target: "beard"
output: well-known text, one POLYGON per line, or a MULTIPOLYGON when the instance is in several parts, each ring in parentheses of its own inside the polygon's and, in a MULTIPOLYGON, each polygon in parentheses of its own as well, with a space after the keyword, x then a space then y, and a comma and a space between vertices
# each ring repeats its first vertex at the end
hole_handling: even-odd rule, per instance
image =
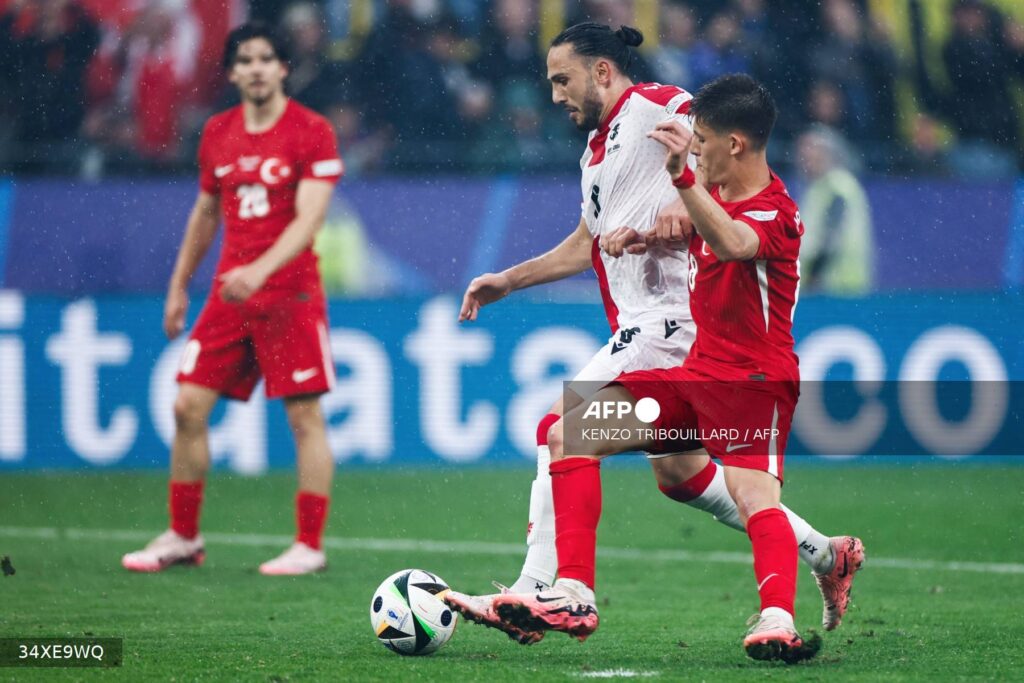
POLYGON ((262 106, 272 97, 272 92, 269 91, 265 94, 259 94, 255 95, 247 94, 243 94, 243 98, 247 100, 252 104, 258 107, 262 106))
POLYGON ((603 106, 598 96, 597 90, 592 80, 589 84, 580 107, 580 112, 581 116, 580 121, 576 124, 579 130, 587 132, 597 129, 600 125, 600 117, 603 106))

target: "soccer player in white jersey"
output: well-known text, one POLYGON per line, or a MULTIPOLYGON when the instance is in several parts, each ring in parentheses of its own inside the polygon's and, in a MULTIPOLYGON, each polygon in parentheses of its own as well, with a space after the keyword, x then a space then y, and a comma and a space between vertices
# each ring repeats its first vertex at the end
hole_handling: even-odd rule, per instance
MULTIPOLYGON (((594 22, 571 26, 554 39, 546 60, 554 103, 564 108, 577 128, 591 133, 581 160, 582 217, 575 231, 551 251, 496 274, 490 272, 474 279, 465 292, 459 321, 475 320, 482 306, 498 301, 513 291, 569 277, 594 267, 612 334, 606 344, 575 377, 564 399, 558 399, 537 427, 537 475, 531 490, 526 558, 519 579, 509 588, 496 584, 503 593, 539 592, 553 584, 558 564, 547 439, 549 429, 566 412, 580 403, 588 385, 595 389, 627 371, 680 366, 697 334, 689 309, 688 256, 684 243, 691 227, 677 193, 664 172, 665 149, 646 134, 667 119, 687 122, 691 94, 673 85, 635 84, 626 76, 632 48, 643 41, 642 33, 625 25, 617 30, 594 22), (630 228, 643 233, 647 242, 629 248, 636 258, 611 258, 601 248, 630 228)), ((725 525, 744 532, 737 508, 726 487, 724 473, 695 442, 688 452, 649 458, 660 490, 670 498, 708 512, 725 525)), ((811 567, 824 600, 823 627, 828 631, 838 626, 847 606, 853 574, 864 559, 860 541, 850 536, 827 538, 786 508, 803 560, 811 567)), ((522 631, 498 618, 492 603, 500 594, 474 596, 452 591, 446 597, 448 604, 472 621, 503 630, 524 645, 539 641, 544 632, 522 631)))

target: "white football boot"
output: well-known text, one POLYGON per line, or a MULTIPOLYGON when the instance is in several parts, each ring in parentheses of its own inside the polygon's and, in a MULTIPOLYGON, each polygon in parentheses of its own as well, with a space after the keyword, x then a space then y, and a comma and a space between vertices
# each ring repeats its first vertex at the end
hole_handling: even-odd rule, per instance
POLYGON ((144 549, 126 554, 122 559, 122 566, 130 571, 143 572, 158 572, 172 565, 201 565, 205 558, 204 543, 201 534, 189 539, 177 534, 173 529, 169 529, 148 543, 144 549))
POLYGON ((277 557, 260 565, 259 572, 264 575, 276 576, 285 575, 289 576, 309 574, 325 570, 327 566, 326 556, 323 550, 314 549, 303 543, 297 541, 277 557))

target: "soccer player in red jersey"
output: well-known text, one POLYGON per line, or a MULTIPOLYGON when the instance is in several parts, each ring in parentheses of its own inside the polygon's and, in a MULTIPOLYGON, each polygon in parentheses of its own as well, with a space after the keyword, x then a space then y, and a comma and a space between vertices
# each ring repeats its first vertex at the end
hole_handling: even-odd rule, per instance
POLYGON ((283 83, 288 72, 283 44, 270 27, 254 22, 234 29, 227 38, 224 65, 242 100, 240 105, 212 117, 206 124, 199 148, 200 192, 192 210, 170 282, 165 308, 164 329, 171 340, 182 333, 188 304, 187 286, 214 238, 221 217, 225 225, 225 237, 212 291, 185 347, 178 374, 179 392, 174 405, 176 428, 171 454, 170 528, 142 550, 124 555, 122 565, 129 570, 153 572, 174 564, 201 564, 206 553, 198 525, 205 476, 209 467, 208 420, 220 397, 247 401, 261 375, 265 379, 267 397, 282 398, 296 445, 299 490, 295 501, 298 532, 294 544, 280 556, 259 566, 263 575, 306 574, 327 567, 320 539, 327 512, 334 464, 318 399, 334 385, 334 367, 328 345, 326 305, 311 242, 322 224, 334 186, 344 170, 329 121, 286 97, 283 83))
MULTIPOLYGON (((766 162, 765 150, 777 108, 765 88, 745 75, 724 76, 701 89, 692 102, 693 131, 673 119, 658 124, 648 135, 669 149, 666 166, 696 228, 689 245, 690 306, 698 331, 692 349, 681 367, 627 372, 553 426, 548 439, 556 523, 559 579, 550 590, 534 595, 506 594, 494 600, 499 617, 525 631, 561 630, 585 640, 599 625, 594 593, 596 531, 601 511, 600 460, 607 455, 634 450, 674 452, 681 446, 658 436, 658 430, 681 429, 683 434, 698 433, 707 451, 724 464, 726 483, 752 544, 761 611, 743 643, 749 655, 757 659, 790 659, 800 656, 803 643, 793 624, 798 544, 780 503, 785 445, 799 390, 799 374, 791 330, 799 283, 798 254, 803 228, 796 205, 766 162), (635 410, 614 424, 614 440, 598 438, 587 441, 587 456, 566 453, 566 443, 580 445, 579 426, 602 427, 601 421, 585 421, 590 406, 643 402, 660 410, 638 418, 635 410), (703 183, 686 161, 691 150, 703 183)), ((845 536, 854 547, 835 549, 843 560, 818 580, 846 605, 853 573, 864 559, 860 540, 845 536)), ((643 235, 626 231, 605 247, 609 254, 621 257, 629 246, 643 242, 643 235)))
MULTIPOLYGON (((592 267, 596 272, 612 337, 575 376, 564 396, 553 405, 537 427, 537 475, 531 487, 526 555, 520 577, 508 588, 496 583, 500 593, 476 595, 451 590, 444 600, 469 621, 500 629, 524 645, 537 642, 544 632, 525 632, 501 620, 493 608, 494 600, 504 593, 543 592, 554 582, 558 565, 547 437, 553 423, 592 392, 626 372, 678 366, 684 361, 697 332, 689 307, 689 259, 683 237, 690 220, 664 169, 664 146, 646 135, 658 124, 674 118, 687 125, 691 95, 677 86, 634 82, 626 75, 632 48, 642 43, 642 33, 625 25, 617 30, 605 25, 587 22, 569 27, 553 40, 546 60, 553 102, 564 108, 579 129, 590 132, 581 159, 581 216, 576 230, 553 250, 498 273, 488 273, 474 279, 466 290, 459 320, 476 320, 482 307, 497 302, 514 291, 569 276, 592 267), (632 254, 628 259, 609 256, 606 247, 624 234, 645 234, 650 240, 630 247, 632 254)), ((677 452, 648 453, 660 491, 670 498, 714 515, 715 520, 745 533, 738 510, 726 486, 724 472, 697 443, 681 444, 677 452)), ((840 549, 851 537, 826 537, 790 509, 784 509, 795 531, 801 556, 817 578, 844 564, 840 549)), ((828 631, 838 626, 848 603, 819 580, 823 599, 823 626, 828 631)))

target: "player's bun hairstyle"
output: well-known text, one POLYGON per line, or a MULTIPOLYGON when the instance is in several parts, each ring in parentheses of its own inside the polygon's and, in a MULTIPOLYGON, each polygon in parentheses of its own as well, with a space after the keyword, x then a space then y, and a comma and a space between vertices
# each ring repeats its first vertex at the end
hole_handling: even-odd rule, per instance
POLYGON ((749 138, 755 149, 763 149, 767 143, 778 114, 775 102, 768 90, 756 80, 746 74, 729 74, 718 78, 703 86, 694 97, 690 105, 690 113, 696 121, 720 133, 740 131, 749 138))
POLYGON ((593 22, 584 22, 565 29, 551 42, 551 47, 571 43, 575 52, 582 56, 595 58, 600 57, 609 59, 616 64, 621 71, 626 72, 632 59, 632 48, 641 45, 643 41, 643 34, 637 29, 624 25, 613 31, 610 26, 593 22))
POLYGON ((230 70, 234 64, 239 46, 243 43, 253 39, 260 38, 265 40, 271 45, 278 60, 286 64, 288 63, 288 51, 286 42, 271 25, 261 21, 252 21, 234 28, 228 35, 225 44, 222 62, 224 70, 230 70))

